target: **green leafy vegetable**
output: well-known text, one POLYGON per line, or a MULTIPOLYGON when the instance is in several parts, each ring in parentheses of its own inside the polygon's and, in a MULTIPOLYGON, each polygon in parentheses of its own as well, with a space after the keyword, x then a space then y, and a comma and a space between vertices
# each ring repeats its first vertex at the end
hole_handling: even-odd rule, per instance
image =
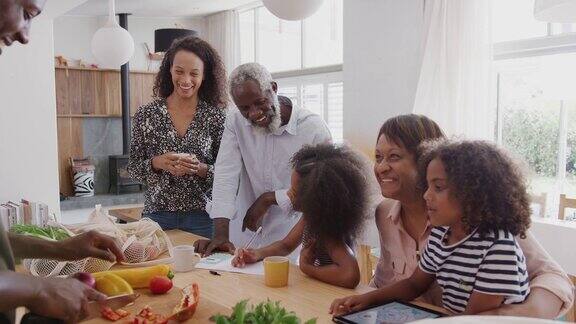
MULTIPOLYGON (((301 324, 302 322, 296 315, 294 312, 288 311, 285 308, 281 307, 279 301, 273 302, 268 300, 255 306, 253 304, 248 310, 248 300, 242 300, 233 307, 233 311, 230 316, 226 316, 219 314, 212 317, 211 320, 219 324, 301 324)), ((310 319, 303 324, 316 324, 316 319, 310 319)))
POLYGON ((71 236, 64 230, 60 228, 48 226, 43 228, 35 225, 21 224, 17 224, 11 227, 11 231, 17 234, 33 236, 38 238, 54 240, 58 241, 66 239, 71 236))

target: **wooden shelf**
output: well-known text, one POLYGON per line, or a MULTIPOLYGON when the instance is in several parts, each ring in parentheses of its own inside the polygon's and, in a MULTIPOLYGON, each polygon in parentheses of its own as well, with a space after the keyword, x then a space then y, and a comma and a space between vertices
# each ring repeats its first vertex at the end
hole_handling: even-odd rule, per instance
MULTIPOLYGON (((96 118, 121 118, 122 113, 121 92, 121 79, 119 70, 82 68, 78 67, 55 67, 55 74, 58 139, 59 170, 60 176, 60 192, 70 196, 73 192, 69 161, 70 157, 81 158, 85 156, 83 146, 83 131, 85 123, 96 118)), ((156 74, 152 72, 130 72, 130 116, 134 115, 139 107, 154 100, 153 89, 156 74)))
MULTIPOLYGON (((118 69, 108 69, 100 68, 94 69, 96 68, 80 67, 71 67, 59 66, 55 66, 55 69, 68 70, 87 71, 114 72, 118 72, 119 74, 120 70, 118 69)), ((130 73, 148 74, 152 74, 154 75, 158 73, 156 72, 150 71, 132 70, 131 68, 130 73)))

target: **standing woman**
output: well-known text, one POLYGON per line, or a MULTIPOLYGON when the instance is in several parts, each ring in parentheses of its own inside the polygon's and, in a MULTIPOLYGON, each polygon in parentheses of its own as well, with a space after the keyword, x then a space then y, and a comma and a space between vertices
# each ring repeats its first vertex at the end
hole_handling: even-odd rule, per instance
POLYGON ((132 138, 128 170, 130 175, 146 185, 144 215, 159 223, 163 229, 180 229, 209 238, 212 237, 212 221, 205 209, 206 203, 211 195, 214 165, 219 148, 225 121, 227 100, 225 68, 219 55, 208 43, 196 37, 187 37, 175 41, 165 55, 155 80, 154 93, 156 100, 139 108, 133 119, 132 138))

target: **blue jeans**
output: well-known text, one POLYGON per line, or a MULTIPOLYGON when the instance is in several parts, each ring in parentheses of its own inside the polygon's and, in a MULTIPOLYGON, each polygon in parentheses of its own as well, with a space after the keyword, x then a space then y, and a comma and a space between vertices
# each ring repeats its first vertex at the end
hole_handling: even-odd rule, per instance
POLYGON ((160 211, 144 214, 143 217, 147 217, 157 222, 163 230, 179 229, 185 231, 208 238, 212 238, 213 230, 213 222, 206 211, 198 210, 199 211, 182 212, 160 211))

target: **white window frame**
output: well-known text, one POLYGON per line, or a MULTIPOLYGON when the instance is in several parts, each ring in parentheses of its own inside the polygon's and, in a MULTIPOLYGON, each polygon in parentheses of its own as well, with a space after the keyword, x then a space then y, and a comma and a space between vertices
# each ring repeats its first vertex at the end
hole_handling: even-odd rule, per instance
POLYGON ((297 104, 302 107, 302 87, 308 85, 322 84, 324 89, 323 94, 324 95, 323 102, 324 104, 322 116, 324 120, 328 120, 328 90, 328 86, 332 83, 343 82, 343 75, 341 71, 339 72, 333 72, 318 74, 307 75, 305 76, 295 75, 273 76, 273 77, 276 82, 283 87, 297 87, 298 100, 297 104))
MULTIPOLYGON (((567 53, 576 53, 576 32, 572 32, 556 35, 552 35, 552 24, 548 23, 548 36, 500 42, 493 44, 493 61, 560 54, 567 53)), ((567 138, 568 127, 567 122, 567 111, 563 102, 561 102, 560 112, 559 141, 558 154, 557 158, 558 168, 556 176, 557 181, 561 183, 566 180, 566 164, 567 138)), ((495 106, 497 114, 496 127, 496 140, 499 145, 502 145, 502 124, 503 112, 500 108, 499 93, 499 75, 495 75, 496 81, 496 99, 495 106)), ((556 199, 552 197, 552 204, 557 203, 556 199)), ((553 219, 557 215, 551 215, 553 219)))
POLYGON ((335 67, 330 68, 315 68, 317 73, 302 75, 301 71, 287 72, 273 73, 273 79, 278 83, 279 87, 295 87, 297 92, 297 101, 295 104, 302 108, 303 104, 303 93, 302 88, 308 85, 316 85, 321 84, 323 88, 323 104, 322 117, 328 124, 329 118, 330 105, 329 96, 329 85, 335 83, 343 83, 343 75, 342 71, 329 71, 335 67), (328 71, 326 72, 319 72, 321 71, 328 71))
MULTIPOLYGON (((301 47, 300 52, 301 60, 300 68, 295 70, 278 71, 271 74, 275 75, 279 75, 280 78, 298 76, 306 76, 312 74, 335 72, 342 71, 343 67, 343 64, 334 64, 323 66, 307 68, 305 62, 305 37, 306 37, 304 20, 300 20, 300 29, 301 47)), ((260 2, 256 2, 236 9, 240 14, 249 11, 253 11, 254 15, 254 22, 258 22, 258 9, 265 7, 260 2)), ((254 61, 259 63, 259 55, 258 51, 259 39, 259 32, 258 28, 254 28, 254 61)))

